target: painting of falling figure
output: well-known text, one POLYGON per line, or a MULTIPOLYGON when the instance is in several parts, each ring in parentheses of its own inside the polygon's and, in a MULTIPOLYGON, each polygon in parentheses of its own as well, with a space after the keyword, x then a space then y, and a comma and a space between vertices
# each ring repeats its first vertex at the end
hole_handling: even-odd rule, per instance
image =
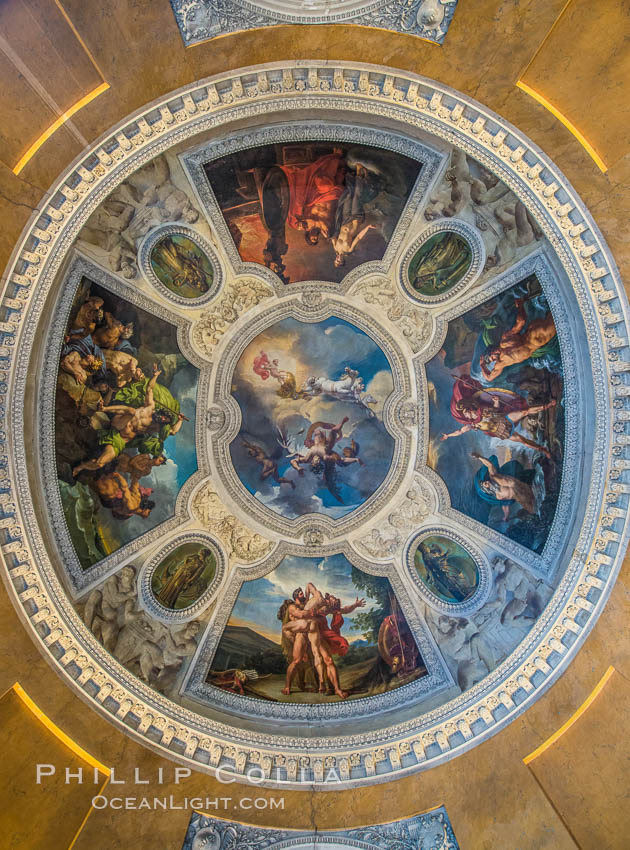
POLYGON ((398 154, 372 147, 322 142, 305 142, 262 146, 235 153, 205 164, 206 174, 242 260, 264 264, 287 283, 309 280, 341 281, 347 272, 364 262, 381 259, 420 172, 420 163, 398 154))
POLYGON ((427 462, 445 481, 453 507, 539 553, 543 550, 555 513, 561 481, 564 438, 563 367, 554 319, 537 278, 533 275, 450 323, 442 350, 426 366, 430 397, 430 442, 427 462))
POLYGON ((198 371, 181 354, 177 345, 176 328, 84 278, 79 286, 63 342, 57 384, 55 415, 55 442, 58 483, 68 531, 81 566, 84 570, 173 515, 178 491, 197 467, 194 426, 198 371))
POLYGON ((322 559, 288 556, 267 576, 243 584, 215 653, 207 679, 214 686, 243 696, 282 702, 318 703, 363 697, 391 690, 427 674, 416 643, 387 578, 372 576, 351 565, 342 554, 322 559))
POLYGON ((316 323, 304 323, 288 317, 259 334, 240 356, 232 378, 232 394, 241 408, 241 430, 230 446, 231 459, 239 479, 256 500, 290 520, 307 513, 320 513, 339 519, 363 504, 382 484, 390 468, 395 443, 382 421, 383 405, 394 388, 390 362, 377 344, 364 332, 342 319, 332 318, 316 323))

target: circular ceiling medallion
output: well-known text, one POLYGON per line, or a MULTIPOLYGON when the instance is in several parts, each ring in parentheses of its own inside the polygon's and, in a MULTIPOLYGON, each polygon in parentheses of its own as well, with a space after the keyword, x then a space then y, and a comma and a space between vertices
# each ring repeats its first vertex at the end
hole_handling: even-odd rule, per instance
POLYGON ((478 230, 457 219, 444 219, 427 227, 407 251, 401 265, 401 283, 412 298, 428 304, 442 302, 459 294, 476 280, 482 272, 487 260, 484 242, 478 230))
POLYGON ((144 566, 139 581, 139 598, 143 606, 153 617, 164 622, 187 622, 206 609, 221 584, 225 574, 225 559, 221 549, 213 538, 207 535, 193 532, 175 537, 144 566))
POLYGON ((407 547, 406 561, 409 574, 424 600, 434 609, 458 617, 463 617, 481 608, 487 599, 493 584, 492 573, 489 566, 479 551, 473 548, 469 541, 451 531, 436 528, 423 530, 407 547))
POLYGON ((139 247, 139 267, 147 280, 153 284, 168 299, 178 304, 196 306, 210 301, 222 287, 222 270, 213 250, 206 240, 197 232, 180 224, 176 224, 157 228, 149 231, 139 247))
POLYGON ((27 229, 7 275, 2 343, 8 424, 2 446, 6 468, 0 500, 8 578, 31 633, 70 685, 129 734, 182 762, 242 778, 254 767, 267 784, 338 787, 383 781, 448 759, 497 731, 529 706, 569 663, 601 610, 619 567, 627 517, 626 400, 630 395, 626 301, 612 258, 588 212, 558 169, 516 129, 468 98, 428 80, 372 66, 302 63, 255 67, 204 81, 157 102, 94 147, 58 183, 27 229))

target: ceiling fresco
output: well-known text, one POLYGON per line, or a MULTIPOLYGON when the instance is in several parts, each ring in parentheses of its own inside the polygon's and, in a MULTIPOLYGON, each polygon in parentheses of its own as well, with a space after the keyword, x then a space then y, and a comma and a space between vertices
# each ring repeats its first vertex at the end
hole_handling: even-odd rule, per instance
MULTIPOLYGON (((359 121, 350 107, 331 111, 329 85, 317 120, 297 121, 274 100, 281 120, 266 121, 256 110, 264 71, 250 95, 256 126, 242 126, 227 113, 229 136, 201 124, 138 156, 87 206, 50 277, 52 288, 38 327, 44 350, 36 430, 42 487, 34 509, 49 531, 44 543, 61 607, 96 663, 82 665, 68 642, 60 652, 77 687, 111 674, 102 706, 117 705, 132 731, 203 765, 243 774, 248 764, 261 764, 265 779, 296 784, 299 764, 320 784, 327 758, 343 783, 362 782, 429 764, 509 721, 568 658, 604 587, 597 570, 614 565, 605 548, 618 540, 611 524, 597 535, 596 554, 587 554, 604 491, 607 438, 584 422, 607 428, 609 412, 594 373, 604 361, 599 345, 620 330, 621 314, 601 333, 565 252, 584 251, 579 221, 567 218, 562 242, 549 223, 549 205, 518 182, 536 163, 499 167, 488 147, 440 132, 430 98, 412 107, 430 112, 426 124, 400 121, 394 133, 359 121)), ((389 105, 420 100, 420 80, 393 96, 391 76, 348 68, 339 92, 375 90, 389 105)), ((338 69, 298 68, 294 93, 329 73, 333 89, 338 69)), ((224 89, 205 83, 207 101, 231 105, 224 89)), ((620 382, 628 366, 619 342, 613 360, 620 382)), ((192 117, 199 108, 191 93, 179 101, 192 117)), ((265 78, 269 84, 288 79, 286 69, 265 78)), ((558 200, 568 216, 568 188, 558 200)))
POLYGON ((336 518, 350 513, 365 502, 379 489, 391 466, 395 443, 382 421, 382 408, 394 389, 391 367, 384 353, 365 333, 348 322, 333 317, 320 322, 307 323, 288 318, 275 324, 254 339, 240 356, 231 381, 231 391, 240 408, 241 424, 237 438, 229 445, 232 462, 240 481, 261 502, 288 518, 317 513, 336 518))
MULTIPOLYGON (((175 700, 195 699, 203 706, 243 703, 245 712, 273 717, 272 703, 290 704, 307 719, 309 705, 332 717, 339 701, 390 704, 389 693, 402 688, 398 701, 447 700, 490 674, 535 623, 561 574, 547 544, 562 492, 566 423, 578 415, 565 398, 563 359, 554 316, 541 282, 561 291, 562 272, 546 265, 547 277, 534 271, 554 255, 532 215, 507 187, 472 158, 427 138, 415 148, 420 161, 378 147, 337 142, 339 129, 323 126, 315 139, 305 125, 279 130, 277 141, 208 160, 208 148, 162 154, 128 178, 92 215, 76 241, 81 279, 71 305, 61 346, 54 421, 57 480, 69 540, 83 571, 77 603, 93 634, 134 674, 175 700), (297 546, 306 529, 339 550, 271 555, 237 582, 234 574, 213 597, 205 593, 216 572, 217 536, 211 549, 200 542, 178 545, 154 566, 143 598, 143 558, 116 574, 127 544, 179 539, 159 526, 174 516, 180 490, 197 471, 199 451, 221 502, 226 499, 242 522, 271 543, 280 531, 297 546), (422 333, 411 339, 382 312, 395 262, 381 262, 397 226, 402 245, 431 232, 400 270, 425 303, 407 308, 423 317, 422 333), (269 291, 264 302, 237 317, 234 305, 214 283, 213 265, 200 239, 234 255, 269 291), (170 309, 193 322, 188 341, 213 375, 200 396, 199 371, 181 351, 176 324, 151 314, 149 304, 171 299, 182 296, 170 309), (172 622, 158 611, 184 612, 202 597, 208 599, 203 618, 172 622), (398 507, 400 487, 412 471, 419 493, 398 507), (220 234, 202 211, 215 199, 224 220, 220 234), (417 423, 401 420, 410 398, 426 406, 417 423), (194 329, 211 317, 219 334, 213 346, 194 329), (399 599, 387 576, 408 580, 412 568, 411 592, 399 599), (222 426, 208 434, 203 414, 212 401, 222 426), (434 535, 420 534, 441 519, 440 490, 451 512, 434 535), (416 636, 405 614, 406 603, 421 617, 416 636), (149 299, 144 310, 123 296, 126 289, 149 299), (139 618, 149 629, 142 641, 129 639, 139 618), (413 554, 405 558, 401 543, 414 533, 413 554), (413 192, 411 219, 400 217, 413 192), (170 652, 160 650, 166 622, 170 652), (207 309, 194 301, 214 291, 207 309), (125 204, 122 223, 110 213, 125 204), (302 141, 282 143, 289 130, 302 141)), ((235 273, 225 265, 220 277, 227 282, 235 273)), ((71 264, 66 291, 78 273, 71 264)))
POLYGON ((283 0, 171 0, 171 4, 184 44, 189 46, 217 36, 249 29, 284 24, 318 24, 347 23, 377 27, 416 36, 441 44, 445 37, 454 14, 458 0, 366 0, 283 0))
POLYGON ((177 345, 177 328, 84 277, 77 290, 62 346, 55 402, 56 462, 61 501, 68 526, 68 532, 82 568, 88 568, 173 515, 179 489, 198 468, 194 435, 199 371, 187 361, 177 345))

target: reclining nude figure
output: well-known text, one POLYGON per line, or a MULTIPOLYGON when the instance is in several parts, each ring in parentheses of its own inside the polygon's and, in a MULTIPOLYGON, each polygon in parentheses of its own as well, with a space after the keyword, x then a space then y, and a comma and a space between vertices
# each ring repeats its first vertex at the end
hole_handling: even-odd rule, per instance
POLYGON ((517 309, 517 314, 513 327, 503 333, 498 344, 480 357, 480 366, 486 381, 493 382, 498 378, 506 367, 523 363, 539 349, 546 345, 556 336, 556 327, 550 311, 546 313, 544 317, 528 320, 524 307, 525 299, 517 298, 514 303, 517 309), (492 363, 492 369, 487 368, 492 363))

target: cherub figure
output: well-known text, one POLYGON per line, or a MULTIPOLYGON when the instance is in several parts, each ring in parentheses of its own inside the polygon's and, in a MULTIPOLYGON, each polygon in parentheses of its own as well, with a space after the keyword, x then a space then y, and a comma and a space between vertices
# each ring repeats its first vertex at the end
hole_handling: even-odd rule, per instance
POLYGON ((265 480, 270 477, 279 484, 288 484, 295 490, 295 483, 291 480, 279 475, 277 461, 268 456, 262 447, 258 445, 241 438, 241 440, 250 457, 254 458, 262 467, 260 476, 261 480, 265 480))

